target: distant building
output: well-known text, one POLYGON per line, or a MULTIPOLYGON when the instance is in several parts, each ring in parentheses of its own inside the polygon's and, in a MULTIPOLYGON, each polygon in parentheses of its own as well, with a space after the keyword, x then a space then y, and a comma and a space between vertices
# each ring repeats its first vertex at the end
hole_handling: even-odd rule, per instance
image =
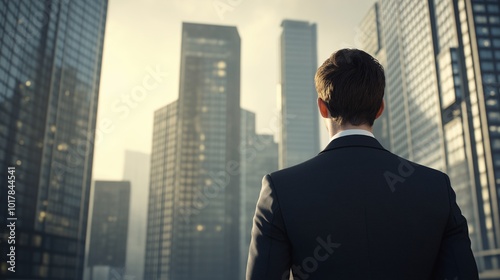
POLYGON ((280 84, 280 98, 281 118, 281 127, 279 143, 279 162, 280 168, 288 167, 299 163, 311 158, 319 153, 319 115, 317 107, 317 94, 315 89, 314 78, 317 68, 317 45, 316 24, 301 21, 285 20, 281 23, 282 31, 280 41, 281 69, 280 84))
MULTIPOLYGON (((386 94, 388 113, 389 149, 402 156, 447 172, 457 196, 457 202, 468 221, 470 237, 482 279, 500 279, 500 119, 499 89, 500 75, 500 5, 497 1, 443 0, 402 2, 398 1, 383 0, 376 5, 378 12, 376 21, 381 25, 382 33, 372 34, 364 32, 364 36, 381 36, 386 56, 386 73, 387 81, 386 94)), ((372 42, 376 38, 364 38, 365 42, 372 42)), ((373 53, 369 43, 365 45, 373 53)), ((369 12, 367 19, 372 18, 369 12)))
MULTIPOLYGON (((54 0, 50 1, 0 1, 0 178, 7 178, 7 167, 16 167, 15 193, 16 241, 16 273, 9 272, 5 259, 8 247, 6 240, 10 230, 5 226, 0 227, 0 278, 65 280, 70 279, 81 280, 83 275, 88 209, 93 158, 97 108, 101 71, 102 53, 108 1, 89 0, 83 1, 54 0)), ((0 187, 0 218, 3 226, 8 216, 7 182, 2 180, 0 187)))
POLYGON ((239 278, 239 256, 240 157, 239 153, 240 133, 240 38, 236 27, 183 23, 182 34, 180 85, 179 100, 155 112, 148 215, 147 247, 144 279, 209 280, 231 280, 239 278))
POLYGON ((149 186, 150 156, 144 153, 126 150, 125 153, 125 159, 123 175, 123 180, 131 181, 131 190, 130 213, 128 232, 127 251, 125 276, 132 280, 142 280, 144 275, 144 266, 146 246, 147 215, 149 186))
POLYGON ((261 183, 264 176, 278 169, 278 145, 274 142, 274 135, 256 134, 256 128, 255 113, 242 109, 241 112, 241 144, 240 148, 241 154, 241 173, 240 182, 241 188, 240 195, 241 199, 240 214, 240 231, 241 237, 240 241, 241 263, 241 276, 237 279, 245 279, 246 267, 247 261, 254 215, 262 184, 261 183))
MULTIPOLYGON (((357 34, 355 36, 355 41, 360 44, 362 49, 373 56, 386 68, 387 64, 387 61, 385 49, 383 45, 382 33, 380 3, 375 3, 369 10, 363 19, 357 30, 357 34)), ((386 93, 384 99, 386 106, 383 113, 375 122, 373 128, 373 133, 380 143, 387 149, 391 149, 389 118, 391 108, 388 106, 387 97, 388 94, 386 89, 386 93)))
MULTIPOLYGON (((127 247, 127 241, 130 204, 130 193, 131 189, 130 182, 126 181, 95 181, 90 236, 89 254, 87 263, 91 270, 90 275, 90 279, 94 279, 92 268, 96 266, 106 266, 113 270, 115 274, 123 274, 125 268, 127 247)), ((116 278, 106 278, 98 280, 113 280, 116 278)))

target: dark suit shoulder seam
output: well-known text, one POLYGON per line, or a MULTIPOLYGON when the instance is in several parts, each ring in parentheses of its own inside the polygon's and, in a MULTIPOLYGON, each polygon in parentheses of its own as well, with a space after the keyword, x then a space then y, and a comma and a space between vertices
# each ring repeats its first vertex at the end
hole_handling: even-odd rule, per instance
MULTIPOLYGON (((282 219, 285 231, 285 233, 288 239, 288 234, 287 229, 286 222, 283 216, 283 212, 281 208, 278 191, 277 192, 277 188, 276 188, 272 177, 271 174, 268 174, 269 179, 270 183, 270 187, 273 189, 276 194, 276 198, 277 206, 279 210, 279 214, 280 214, 282 219)), ((274 214, 273 216, 273 221, 274 219, 274 214)))
POLYGON ((452 209, 452 200, 450 192, 450 188, 452 191, 451 183, 449 178, 446 174, 442 173, 444 181, 445 189, 446 196, 448 200, 449 216, 450 217, 452 218, 455 223, 457 222, 453 216, 452 209))
MULTIPOLYGON (((275 187, 274 188, 274 183, 270 174, 267 174, 266 177, 268 177, 269 183, 269 188, 270 186, 272 193, 274 190, 276 198, 277 208, 279 211, 281 216, 281 208, 279 203, 278 194, 275 187)), ((271 258, 271 253, 273 245, 273 243, 271 240, 269 247, 267 259, 270 260, 271 258)), ((269 267, 269 265, 267 265, 263 276, 268 277, 269 267)), ((270 222, 272 224, 274 224, 274 222, 276 215, 272 215, 272 218, 270 222)), ((283 222, 286 232, 286 226, 284 223, 284 219, 283 222)), ((273 208, 272 204, 271 206, 271 210, 273 208)), ((283 215, 282 218, 283 220, 283 215)))
MULTIPOLYGON (((442 173, 443 177, 445 181, 446 192, 448 200, 449 212, 449 217, 453 220, 454 224, 453 226, 457 226, 459 222, 456 218, 453 212, 453 205, 452 197, 450 191, 454 191, 451 185, 451 181, 448 175, 444 173, 442 173)), ((456 254, 453 254, 453 262, 454 262, 458 272, 461 274, 461 270, 462 270, 458 263, 457 259, 456 254)), ((455 202, 456 200, 456 193, 455 195, 455 202)))

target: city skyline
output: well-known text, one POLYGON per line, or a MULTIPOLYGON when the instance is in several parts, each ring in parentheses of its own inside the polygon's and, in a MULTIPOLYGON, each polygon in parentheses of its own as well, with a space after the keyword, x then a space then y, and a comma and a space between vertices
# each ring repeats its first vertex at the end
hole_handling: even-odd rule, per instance
MULTIPOLYGON (((419 144, 421 146, 415 147, 408 143, 412 143, 416 139, 410 139, 411 135, 398 134, 399 140, 390 142, 393 146, 389 146, 386 148, 393 149, 397 153, 401 155, 427 164, 434 168, 443 169, 445 168, 445 151, 443 135, 439 133, 441 124, 440 122, 435 123, 432 119, 438 113, 435 110, 434 115, 429 115, 429 113, 422 110, 419 115, 414 113, 412 122, 420 118, 425 118, 433 121, 428 123, 423 122, 430 131, 434 131, 434 136, 430 138, 438 141, 431 141, 436 147, 429 146, 429 140, 423 142, 419 144), (439 149, 439 153, 434 152, 439 149)), ((351 47, 356 47, 367 46, 368 49, 373 49, 376 53, 384 66, 388 65, 386 60, 390 60, 391 65, 395 65, 399 58, 393 54, 399 52, 400 47, 396 45, 392 46, 391 56, 390 54, 388 58, 386 50, 380 45, 373 45, 373 42, 359 42, 363 39, 358 36, 356 43, 351 47), (377 52, 381 49, 384 49, 379 53, 377 52)), ((433 89, 435 91, 427 91, 427 89, 422 89, 421 92, 427 93, 427 97, 422 97, 418 100, 427 99, 426 108, 432 108, 438 106, 437 93, 437 87, 433 84, 429 84, 428 87, 433 89), (432 105, 428 100, 432 100, 432 105)), ((426 58, 434 55, 432 46, 429 45, 430 31, 426 29, 426 32, 421 32, 419 36, 421 45, 420 49, 426 51, 426 58)), ((415 80, 400 80, 399 82, 394 81, 388 86, 388 90, 395 92, 404 88, 402 87, 415 87, 416 83, 415 80)), ((405 104, 400 100, 393 99, 388 104, 388 108, 382 118, 388 118, 388 114, 389 110, 403 112, 408 109, 400 106, 397 104, 405 104)), ((425 11, 425 5, 419 5, 421 6, 414 7, 413 14, 422 16, 423 11, 425 11)), ((388 29, 386 29, 395 33, 392 34, 399 34, 397 30, 397 24, 386 24, 388 29)), ((405 61, 401 61, 402 65, 405 65, 410 68, 416 68, 416 64, 411 64, 411 61, 407 60, 405 61)), ((399 114, 400 121, 399 126, 411 120, 406 119, 403 115, 399 114)), ((410 32, 412 25, 411 21, 407 18, 404 26, 409 26, 406 32, 410 32)), ((368 9, 361 14, 365 15, 368 13, 379 13, 378 7, 376 10, 372 11, 368 9)), ((324 136, 324 127, 320 126, 320 131, 323 132, 321 142, 324 143, 326 138, 324 136)), ((417 132, 427 130, 420 127, 414 128, 410 129, 417 129, 412 134, 419 134, 417 132)), ((361 28, 355 30, 361 34, 366 34, 366 32, 361 28)), ((434 61, 428 58, 425 62, 429 65, 434 61)), ((392 73, 403 71, 400 69, 391 69, 392 73)), ((319 56, 317 57, 320 63, 325 59, 319 56)), ((259 116, 260 114, 259 110, 251 110, 259 116)), ((397 128, 390 130, 397 134, 397 128)), ((395 137, 388 132, 387 137, 395 137)), ((294 18, 285 17, 284 20, 294 18)), ((358 20, 358 25, 362 20, 362 19, 358 20)), ((377 41, 381 41, 380 35, 377 41)), ((245 108, 245 104, 241 104, 243 108, 245 108)), ((168 75, 176 74, 175 73, 168 73, 168 75)), ((373 29, 372 29, 367 32, 373 32, 373 29)), ((244 43, 245 37, 242 36, 244 43)), ((273 135, 278 138, 276 133, 273 135)), ((262 174, 254 175, 257 176, 261 176, 262 174)), ((392 37, 393 40, 398 37, 392 37)), ((228 26, 225 22, 223 25, 228 26)), ((384 20, 388 21, 391 19, 386 19, 384 20)), ((312 22, 316 22, 315 20, 311 20, 312 22)), ((137 106, 141 106, 140 102, 137 106)), ((392 123, 396 123, 393 119, 392 123)), ((419 28, 425 28, 420 26, 419 26, 419 28)), ((320 41, 322 39, 318 36, 320 41)), ((433 76, 438 75, 434 73, 433 76)), ((391 71, 387 74, 390 75, 391 71)), ((149 69, 147 72, 150 73, 149 69)), ((390 5, 388 5, 390 10, 390 5)), ((437 81, 432 82, 437 83, 437 81)))
MULTIPOLYGON (((341 48, 361 48, 378 59, 386 71, 385 110, 372 129, 376 138, 389 152, 447 173, 463 214, 467 219, 472 246, 482 277, 500 278, 500 101, 500 3, 486 0, 433 0, 407 3, 388 0, 362 0, 350 6, 342 1, 313 0, 318 5, 306 5, 297 0, 270 3, 263 1, 169 1, 146 0, 140 5, 131 0, 94 0, 83 3, 56 0, 31 6, 23 2, 1 2, 0 7, 0 111, 0 175, 9 175, 16 166, 17 240, 18 278, 87 280, 89 264, 97 267, 96 275, 136 279, 234 280, 244 275, 252 218, 264 175, 304 161, 318 154, 331 139, 317 110, 314 72, 331 53, 341 48), (122 185, 122 192, 115 197, 105 189, 105 185, 122 185), (106 247, 119 253, 106 255, 106 247), (90 235, 107 237, 90 241, 90 235), (133 19, 150 15, 140 23, 133 19)), ((1 210, 0 218, 7 220, 10 209, 1 210)), ((7 263, 0 263, 0 276, 7 272, 7 263)), ((8 227, 0 232, 2 240, 9 235, 8 227)), ((7 196, 0 195, 0 204, 7 204, 7 196)))
MULTIPOLYGON (((242 39, 242 48, 241 107, 257 113, 257 133, 274 134, 277 141, 277 130, 274 124, 279 114, 277 103, 277 87, 279 80, 279 38, 281 30, 280 23, 285 19, 312 21, 318 24, 318 63, 324 61, 333 51, 342 47, 359 47, 359 32, 357 25, 374 1, 366 0, 351 3, 344 1, 313 1, 305 5, 297 1, 277 2, 255 1, 243 1, 232 10, 224 13, 221 19, 213 4, 220 1, 178 1, 167 3, 154 0, 150 0, 139 3, 128 1, 110 1, 109 13, 103 61, 103 70, 98 117, 98 138, 96 142, 93 178, 107 180, 121 180, 124 152, 127 148, 150 154, 153 112, 178 98, 179 62, 182 21, 200 22, 209 24, 238 26, 242 39), (144 97, 133 99, 132 92, 142 87, 144 78, 150 86, 144 97), (149 20, 139 24, 129 19, 143 16, 149 20)), ((324 125, 321 121, 319 127, 321 144, 320 148, 326 144, 329 138, 324 125)))

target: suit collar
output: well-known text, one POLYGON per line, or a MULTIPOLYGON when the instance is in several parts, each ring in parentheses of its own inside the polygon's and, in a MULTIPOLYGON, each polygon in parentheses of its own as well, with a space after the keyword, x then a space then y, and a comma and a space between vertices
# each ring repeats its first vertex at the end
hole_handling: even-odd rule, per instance
POLYGON ((361 135, 348 135, 350 136, 345 136, 332 140, 320 154, 329 151, 340 148, 349 147, 368 147, 383 150, 387 150, 374 138, 369 136, 361 135))

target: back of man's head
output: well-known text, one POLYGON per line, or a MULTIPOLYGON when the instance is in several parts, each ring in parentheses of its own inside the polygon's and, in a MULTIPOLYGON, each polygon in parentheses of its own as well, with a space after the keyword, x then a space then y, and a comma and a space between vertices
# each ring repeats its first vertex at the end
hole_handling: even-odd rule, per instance
POLYGON ((384 69, 377 60, 365 52, 357 49, 342 49, 332 54, 318 69, 315 78, 316 89, 320 98, 326 103, 329 109, 331 117, 341 125, 357 125, 367 124, 372 126, 378 112, 382 104, 383 100, 385 85, 385 80, 384 69))

